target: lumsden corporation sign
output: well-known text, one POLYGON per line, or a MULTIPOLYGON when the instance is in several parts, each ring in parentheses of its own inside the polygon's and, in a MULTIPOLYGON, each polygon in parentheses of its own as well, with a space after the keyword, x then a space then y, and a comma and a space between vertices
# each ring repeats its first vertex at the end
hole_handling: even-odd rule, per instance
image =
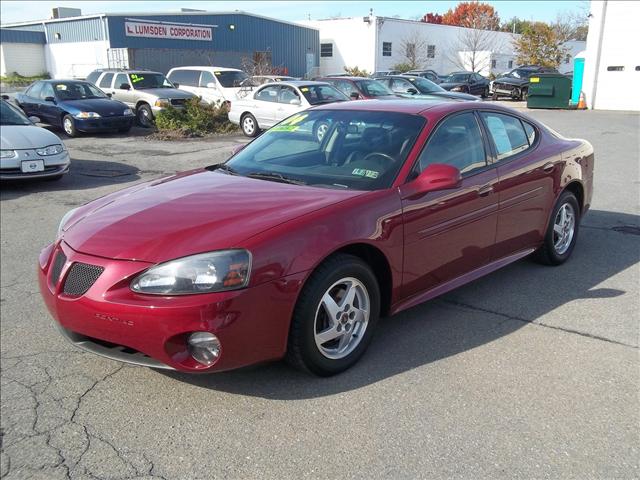
POLYGON ((132 37, 160 38, 182 40, 189 40, 212 41, 212 28, 206 27, 175 24, 161 24, 137 22, 125 21, 125 35, 132 37))

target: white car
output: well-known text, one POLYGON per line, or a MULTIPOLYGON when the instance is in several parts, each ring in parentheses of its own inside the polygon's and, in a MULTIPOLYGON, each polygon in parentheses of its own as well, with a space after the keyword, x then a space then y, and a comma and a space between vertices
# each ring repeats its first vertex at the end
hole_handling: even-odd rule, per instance
MULTIPOLYGON (((325 82, 305 81, 291 81, 287 82, 268 83, 259 87, 245 98, 232 102, 228 116, 230 122, 240 126, 245 136, 254 137, 262 130, 270 128, 284 119, 296 113, 315 105, 350 100, 348 97, 334 87, 325 82)), ((318 132, 319 136, 325 132, 318 132)))
POLYGON ((3 99, 0 103, 0 180, 7 180, 34 178, 45 178, 53 180, 60 179, 69 170, 70 162, 70 157, 63 143, 57 135, 33 124, 41 120, 36 117, 27 117, 17 108, 11 105, 3 99))
POLYGON ((203 101, 210 104, 219 103, 231 103, 238 98, 238 93, 245 84, 248 84, 249 76, 244 72, 240 70, 231 68, 200 66, 189 66, 173 68, 168 72, 167 77, 171 82, 178 84, 178 88, 194 94, 202 98, 203 101))
POLYGON ((294 81, 299 79, 294 77, 277 75, 259 75, 251 77, 251 81, 253 85, 258 86, 266 83, 270 83, 286 81, 294 81))

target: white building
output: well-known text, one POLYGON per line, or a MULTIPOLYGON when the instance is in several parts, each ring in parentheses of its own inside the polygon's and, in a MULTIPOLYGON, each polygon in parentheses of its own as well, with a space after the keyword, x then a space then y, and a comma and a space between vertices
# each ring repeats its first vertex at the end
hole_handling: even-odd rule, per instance
POLYGON ((446 25, 433 24, 410 20, 369 15, 365 17, 342 18, 322 20, 310 20, 299 22, 319 29, 321 49, 319 75, 323 75, 343 72, 344 66, 353 67, 357 66, 370 72, 392 69, 394 65, 406 62, 405 50, 407 43, 422 45, 420 56, 421 68, 432 69, 442 74, 457 70, 470 70, 473 59, 475 64, 475 70, 484 75, 491 73, 502 73, 517 65, 513 42, 519 36, 506 32, 486 31, 446 25))
POLYGON ((640 28, 638 24, 640 20, 640 1, 591 1, 589 28, 585 56, 582 90, 585 94, 588 107, 596 109, 640 111, 640 28))

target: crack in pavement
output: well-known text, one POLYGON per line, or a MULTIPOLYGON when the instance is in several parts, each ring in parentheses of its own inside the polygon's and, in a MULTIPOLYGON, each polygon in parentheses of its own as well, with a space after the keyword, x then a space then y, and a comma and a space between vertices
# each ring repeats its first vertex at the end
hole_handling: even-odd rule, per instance
POLYGON ((542 327, 561 331, 567 333, 574 334, 588 338, 622 346, 638 350, 640 347, 630 344, 629 344, 590 333, 558 326, 550 325, 545 323, 516 316, 493 310, 480 307, 455 300, 449 300, 439 299, 440 302, 475 311, 496 315, 505 318, 505 322, 511 320, 536 325, 542 327))

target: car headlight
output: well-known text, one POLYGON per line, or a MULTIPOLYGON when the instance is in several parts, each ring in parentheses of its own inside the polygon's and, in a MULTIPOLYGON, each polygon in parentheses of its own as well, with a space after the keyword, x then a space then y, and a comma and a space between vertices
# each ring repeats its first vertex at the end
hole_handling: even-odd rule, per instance
POLYGON ((14 150, 0 150, 0 158, 5 159, 15 158, 17 155, 16 151, 14 150))
POLYGON ((181 295, 217 292, 245 288, 249 281, 251 266, 251 254, 245 250, 226 250, 194 255, 163 263, 150 268, 132 280, 130 287, 133 291, 140 293, 162 295, 181 295))
POLYGON ((83 112, 79 112, 79 113, 73 116, 75 116, 75 118, 83 119, 92 118, 100 118, 99 114, 95 112, 83 112))
POLYGON ((166 107, 170 106, 170 100, 166 98, 160 98, 156 100, 154 104, 157 107, 166 107))
POLYGON ((453 91, 457 92, 462 91, 462 87, 456 86, 458 87, 454 87, 450 90, 453 91))
POLYGON ((72 215, 74 214, 77 209, 78 208, 74 208, 66 213, 64 215, 60 221, 59 224, 56 236, 56 240, 57 240, 61 237, 63 232, 64 232, 64 227, 67 222, 72 215))
POLYGON ((133 116, 134 114, 133 110, 131 108, 127 108, 123 110, 123 115, 128 116, 133 116))
POLYGON ((62 145, 58 144, 56 145, 52 145, 42 148, 36 149, 36 153, 41 156, 46 156, 55 155, 63 152, 64 151, 64 147, 62 145))

